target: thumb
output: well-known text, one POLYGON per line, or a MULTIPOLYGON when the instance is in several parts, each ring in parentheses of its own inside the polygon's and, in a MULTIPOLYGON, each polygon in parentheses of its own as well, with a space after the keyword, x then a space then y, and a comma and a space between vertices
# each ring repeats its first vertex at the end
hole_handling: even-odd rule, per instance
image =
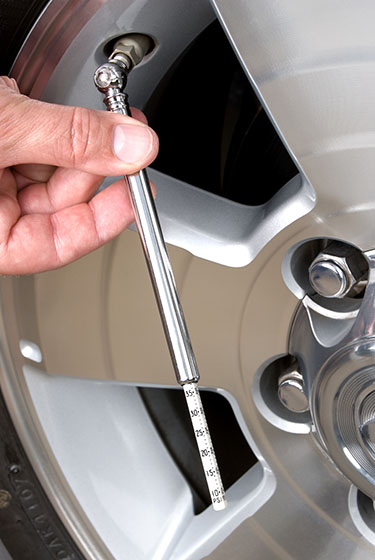
POLYGON ((77 107, 61 106, 30 99, 12 88, 4 78, 0 78, 0 168, 18 164, 31 163, 48 164, 68 168, 74 168, 100 175, 112 175, 131 174, 150 164, 157 155, 158 141, 156 133, 146 125, 132 118, 117 114, 77 107))

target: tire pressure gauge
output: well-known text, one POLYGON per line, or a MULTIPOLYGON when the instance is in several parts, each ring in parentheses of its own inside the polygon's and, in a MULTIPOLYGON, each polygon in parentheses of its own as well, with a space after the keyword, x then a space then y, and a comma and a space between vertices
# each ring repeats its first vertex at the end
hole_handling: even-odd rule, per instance
MULTIPOLYGON (((174 278, 146 171, 142 170, 138 173, 127 177, 136 222, 146 259, 177 380, 184 390, 185 396, 213 506, 215 510, 224 509, 227 504, 219 470, 197 384, 199 375, 196 362, 181 305, 178 296, 174 278)), ((99 67, 95 72, 94 81, 97 88, 105 95, 104 102, 108 111, 131 116, 126 94, 123 91, 126 85, 128 73, 141 61, 150 48, 150 39, 146 36, 138 34, 128 34, 118 41, 108 62, 99 67)))

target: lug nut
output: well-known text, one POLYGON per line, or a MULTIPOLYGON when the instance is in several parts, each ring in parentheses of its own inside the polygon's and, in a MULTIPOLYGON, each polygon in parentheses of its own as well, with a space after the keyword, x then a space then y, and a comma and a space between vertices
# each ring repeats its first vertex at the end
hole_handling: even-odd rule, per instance
POLYGON ((309 268, 309 277, 310 283, 314 290, 320 295, 329 298, 342 298, 347 294, 354 283, 347 272, 337 263, 330 259, 326 259, 321 253, 309 268))
POLYGON ((359 258, 358 251, 347 245, 332 242, 324 251, 320 252, 311 264, 309 268, 309 278, 310 284, 317 294, 327 298, 342 298, 348 295, 355 295, 363 289, 365 283, 364 279, 367 271, 363 257, 359 258))
POLYGON ((281 402, 287 409, 293 412, 300 413, 306 412, 309 408, 309 404, 304 389, 303 376, 296 370, 291 371, 280 376, 278 384, 278 395, 281 402))

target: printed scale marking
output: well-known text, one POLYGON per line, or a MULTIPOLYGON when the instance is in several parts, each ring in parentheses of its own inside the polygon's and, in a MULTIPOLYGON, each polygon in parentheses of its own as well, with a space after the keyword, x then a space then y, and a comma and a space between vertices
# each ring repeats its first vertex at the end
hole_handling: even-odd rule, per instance
POLYGON ((196 440, 203 468, 214 510, 223 510, 227 505, 225 494, 210 434, 198 388, 196 383, 185 383, 183 387, 196 440))

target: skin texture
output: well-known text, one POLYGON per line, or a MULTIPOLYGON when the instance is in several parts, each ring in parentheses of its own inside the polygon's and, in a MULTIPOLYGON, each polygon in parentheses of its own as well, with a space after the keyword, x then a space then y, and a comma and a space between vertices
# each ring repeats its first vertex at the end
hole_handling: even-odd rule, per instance
POLYGON ((60 267, 77 259, 114 238, 134 220, 127 186, 124 180, 118 181, 99 193, 95 194, 105 176, 129 175, 149 165, 157 155, 158 141, 156 134, 147 126, 145 116, 139 111, 133 108, 133 118, 79 107, 64 107, 33 100, 19 93, 16 81, 6 77, 0 77, 0 275, 30 274, 60 267))

